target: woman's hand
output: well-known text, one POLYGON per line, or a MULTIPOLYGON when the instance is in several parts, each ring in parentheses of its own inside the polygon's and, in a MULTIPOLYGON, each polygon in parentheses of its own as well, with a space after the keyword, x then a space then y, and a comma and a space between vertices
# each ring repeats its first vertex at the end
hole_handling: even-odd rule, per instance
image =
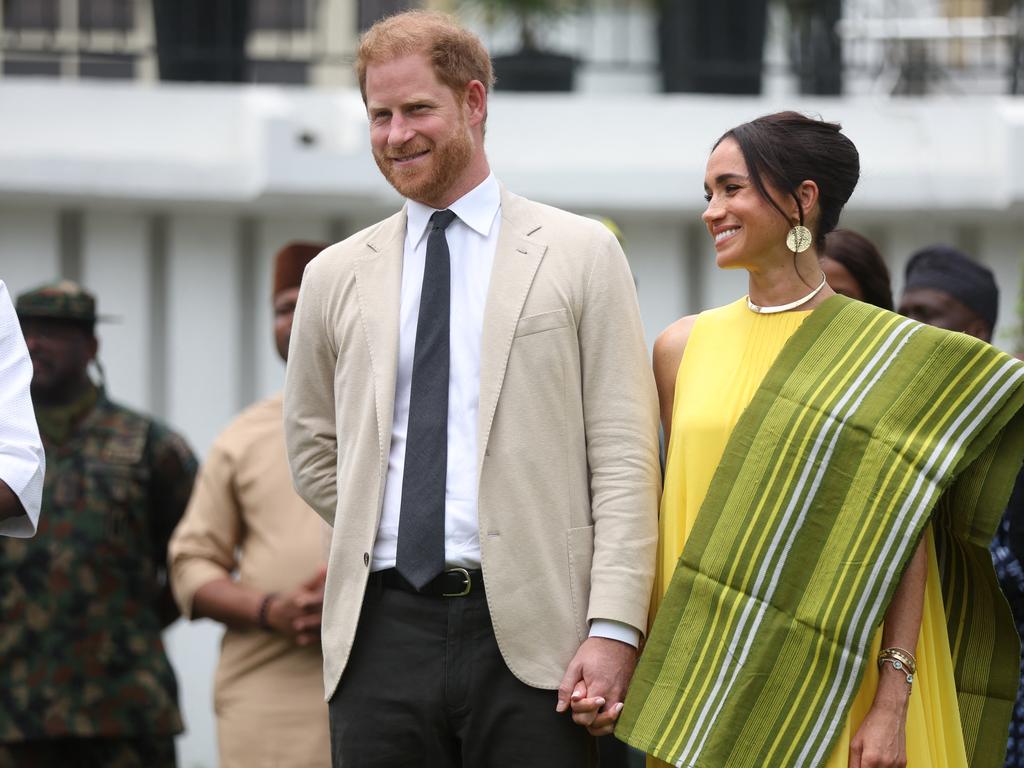
POLYGON ((881 670, 879 688, 872 706, 856 733, 850 744, 849 768, 904 768, 907 764, 905 732, 909 689, 901 675, 886 665, 881 670))

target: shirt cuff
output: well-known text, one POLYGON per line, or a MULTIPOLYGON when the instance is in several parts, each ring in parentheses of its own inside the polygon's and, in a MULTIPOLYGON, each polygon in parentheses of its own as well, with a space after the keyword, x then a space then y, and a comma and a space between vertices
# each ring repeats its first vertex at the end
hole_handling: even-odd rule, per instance
POLYGON ((602 637, 617 640, 637 648, 639 647, 640 631, 623 622, 605 619, 593 619, 591 623, 589 637, 602 637))
POLYGON ((34 462, 25 457, 6 454, 0 451, 0 456, 5 462, 3 481, 19 499, 25 512, 18 516, 0 522, 0 535, 18 538, 28 538, 34 536, 37 528, 40 511, 44 472, 45 460, 40 447, 39 455, 34 462))

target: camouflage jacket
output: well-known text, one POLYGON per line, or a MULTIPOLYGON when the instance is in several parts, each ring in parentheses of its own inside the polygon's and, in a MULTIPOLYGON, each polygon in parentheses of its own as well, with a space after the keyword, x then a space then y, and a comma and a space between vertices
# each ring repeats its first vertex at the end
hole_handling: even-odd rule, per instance
POLYGON ((68 736, 121 736, 180 733, 176 682, 161 640, 162 625, 174 617, 166 614, 166 550, 169 537, 186 507, 196 470, 195 458, 182 438, 147 417, 110 402, 100 393, 93 393, 65 430, 46 430, 46 412, 39 413, 47 464, 40 523, 35 539, 0 538, 0 742, 68 736))

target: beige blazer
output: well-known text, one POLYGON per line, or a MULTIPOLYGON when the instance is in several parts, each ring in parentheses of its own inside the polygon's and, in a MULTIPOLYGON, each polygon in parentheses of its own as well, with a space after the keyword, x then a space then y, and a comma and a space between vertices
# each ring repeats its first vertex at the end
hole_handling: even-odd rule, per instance
MULTIPOLYGON (((502 191, 501 229, 486 304, 482 341, 477 471, 479 530, 486 595, 497 641, 510 671, 530 686, 555 689, 594 618, 617 620, 645 631, 654 569, 659 472, 656 393, 630 270, 618 243, 602 224, 502 191)), ((284 417, 289 460, 296 490, 333 528, 322 629, 327 697, 340 681, 354 638, 382 506, 389 456, 398 351, 400 288, 406 224, 405 210, 321 252, 307 268, 296 312, 286 376, 284 417)))

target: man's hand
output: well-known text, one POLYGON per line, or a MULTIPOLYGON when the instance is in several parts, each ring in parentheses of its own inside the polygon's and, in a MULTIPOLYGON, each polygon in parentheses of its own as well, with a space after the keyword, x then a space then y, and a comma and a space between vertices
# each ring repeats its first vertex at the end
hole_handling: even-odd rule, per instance
POLYGON ((318 642, 321 622, 324 588, 327 570, 326 566, 321 566, 313 577, 292 592, 274 597, 270 602, 267 612, 267 622, 272 629, 287 636, 299 646, 308 646, 318 642))
POLYGON ((637 649, 626 643, 604 637, 589 637, 580 647, 569 665, 558 690, 557 712, 563 712, 572 707, 573 721, 587 728, 588 732, 595 736, 610 734, 622 708, 622 703, 637 660, 637 649))

